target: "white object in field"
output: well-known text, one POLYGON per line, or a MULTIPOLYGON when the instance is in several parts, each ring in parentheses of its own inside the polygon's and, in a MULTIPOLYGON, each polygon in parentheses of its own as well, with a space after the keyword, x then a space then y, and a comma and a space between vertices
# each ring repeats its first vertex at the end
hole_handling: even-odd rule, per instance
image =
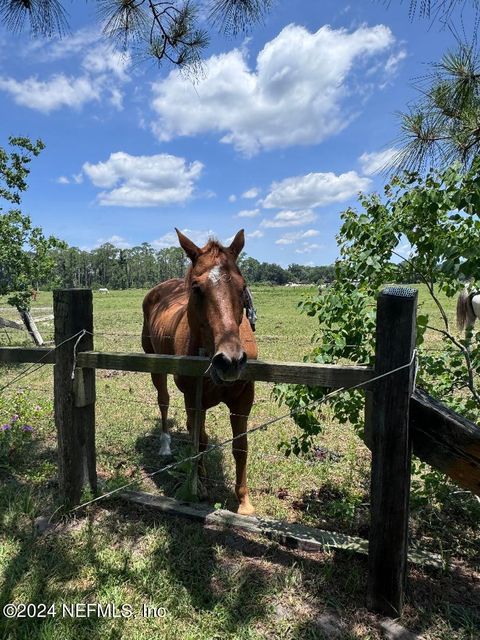
POLYGON ((170 456, 171 454, 172 456, 170 444, 171 446, 171 437, 169 433, 162 432, 161 436, 160 437, 160 444, 161 444, 160 448, 159 455, 166 456, 170 456))
POLYGON ((474 313, 477 318, 480 319, 480 294, 476 294, 471 300, 471 302, 474 313))
POLYGON ((104 293, 108 294, 109 292, 108 288, 99 288, 99 293, 104 293))

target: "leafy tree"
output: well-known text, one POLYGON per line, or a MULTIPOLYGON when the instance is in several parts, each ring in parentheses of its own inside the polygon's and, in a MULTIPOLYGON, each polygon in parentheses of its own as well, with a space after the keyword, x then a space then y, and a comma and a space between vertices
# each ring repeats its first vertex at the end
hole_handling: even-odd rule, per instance
MULTIPOLYGON (((341 257, 336 263, 336 280, 318 296, 307 299, 301 304, 302 311, 318 319, 318 331, 314 337, 315 347, 306 359, 321 363, 336 363, 346 358, 355 363, 374 365, 375 301, 379 290, 383 285, 396 281, 398 266, 392 260, 397 254, 397 247, 406 243, 411 248, 407 263, 426 287, 431 301, 438 311, 441 322, 434 326, 424 308, 417 317, 417 343, 419 358, 417 384, 449 406, 477 422, 480 415, 480 332, 460 338, 453 330, 448 316, 441 302, 442 296, 454 297, 463 286, 459 278, 474 281, 480 272, 480 253, 477 246, 480 233, 480 158, 476 158, 466 172, 457 164, 443 171, 430 171, 424 176, 417 173, 406 172, 386 185, 384 199, 376 194, 360 195, 361 211, 351 208, 341 213, 342 225, 337 238, 341 257), (427 330, 437 337, 434 350, 423 342, 427 330)), ((298 411, 293 417, 302 430, 301 435, 283 444, 287 452, 301 453, 309 450, 313 437, 322 430, 321 417, 311 402, 325 396, 329 390, 299 386, 277 385, 277 398, 298 411)), ((349 419, 361 436, 363 432, 363 391, 357 390, 336 396, 330 400, 337 417, 344 422, 349 419)))
MULTIPOLYGON (((4 207, 0 205, 0 295, 8 295, 8 302, 22 311, 28 310, 33 290, 40 281, 48 277, 54 265, 51 250, 61 244, 54 236, 45 237, 41 229, 32 225, 31 219, 16 208, 4 212, 4 207)), ((27 138, 20 138, 9 137, 9 144, 11 148, 10 152, 0 146, 0 200, 16 205, 21 204, 21 193, 27 189, 27 178, 30 172, 29 165, 33 157, 38 156, 44 146, 40 139, 33 143, 27 138)))

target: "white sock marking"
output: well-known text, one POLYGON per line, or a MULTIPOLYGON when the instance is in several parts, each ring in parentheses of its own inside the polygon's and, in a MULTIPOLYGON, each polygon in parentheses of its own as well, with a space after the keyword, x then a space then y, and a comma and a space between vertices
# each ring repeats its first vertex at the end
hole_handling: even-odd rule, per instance
POLYGON ((159 455, 168 456, 172 455, 171 450, 170 443, 171 445, 171 437, 169 433, 162 432, 160 439, 161 446, 160 448, 159 455))

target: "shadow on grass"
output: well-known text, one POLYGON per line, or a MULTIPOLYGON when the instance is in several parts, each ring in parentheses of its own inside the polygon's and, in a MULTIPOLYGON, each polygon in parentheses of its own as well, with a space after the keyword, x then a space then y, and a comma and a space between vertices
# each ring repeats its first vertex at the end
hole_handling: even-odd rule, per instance
MULTIPOLYGON (((161 422, 157 420, 155 428, 148 434, 140 436, 137 440, 135 447, 140 456, 140 464, 146 473, 151 473, 172 462, 180 462, 193 454, 193 449, 190 436, 187 431, 179 431, 177 421, 169 420, 169 427, 172 440, 171 444, 172 456, 167 458, 157 454, 160 448, 161 422)), ((205 454, 204 459, 207 475, 202 481, 207 491, 207 502, 214 503, 219 503, 226 508, 236 510, 238 504, 233 488, 235 479, 228 480, 225 475, 222 462, 222 455, 219 449, 212 449, 205 454)), ((161 493, 170 497, 175 497, 175 493, 187 479, 190 466, 180 464, 178 468, 153 476, 152 481, 161 493)), ((209 437, 209 445, 217 444, 218 439, 209 437)))
MULTIPOLYGON (((367 572, 366 560, 346 552, 298 553, 241 532, 208 527, 115 500, 102 503, 79 517, 60 524, 57 529, 43 536, 36 535, 33 524, 35 516, 54 508, 56 487, 33 489, 26 481, 4 476, 0 500, 0 608, 9 602, 56 604, 58 614, 54 617, 13 620, 0 619, 0 638, 7 640, 67 640, 168 637, 213 638, 281 637, 292 639, 333 638, 329 624, 337 625, 338 638, 380 637, 380 619, 367 612, 364 607, 367 572), (131 604, 137 614, 143 602, 165 607, 169 611, 168 628, 158 626, 158 621, 149 621, 93 617, 63 618, 58 612, 62 602, 131 604)), ((480 636, 480 623, 478 574, 469 566, 448 571, 410 569, 405 613, 403 624, 416 631, 444 640, 454 637, 473 639, 480 636)), ((207 468, 216 480, 213 491, 215 501, 230 500, 236 505, 223 471, 219 452, 215 450, 207 456, 207 468)), ((152 435, 140 437, 136 443, 144 469, 149 472, 158 466, 158 427, 152 435)), ((155 476, 158 488, 166 492, 175 486, 176 478, 155 476)), ((31 449, 31 457, 51 459, 52 451, 31 449)), ((172 439, 180 457, 184 445, 172 439)))

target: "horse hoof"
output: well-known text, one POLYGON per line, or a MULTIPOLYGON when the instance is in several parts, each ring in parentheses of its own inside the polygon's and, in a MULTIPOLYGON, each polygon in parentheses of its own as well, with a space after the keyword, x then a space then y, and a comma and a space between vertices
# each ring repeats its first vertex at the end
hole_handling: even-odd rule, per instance
POLYGON ((241 515, 245 515, 250 516, 255 514, 255 509, 251 503, 246 503, 248 504, 240 504, 238 508, 237 513, 241 515))

